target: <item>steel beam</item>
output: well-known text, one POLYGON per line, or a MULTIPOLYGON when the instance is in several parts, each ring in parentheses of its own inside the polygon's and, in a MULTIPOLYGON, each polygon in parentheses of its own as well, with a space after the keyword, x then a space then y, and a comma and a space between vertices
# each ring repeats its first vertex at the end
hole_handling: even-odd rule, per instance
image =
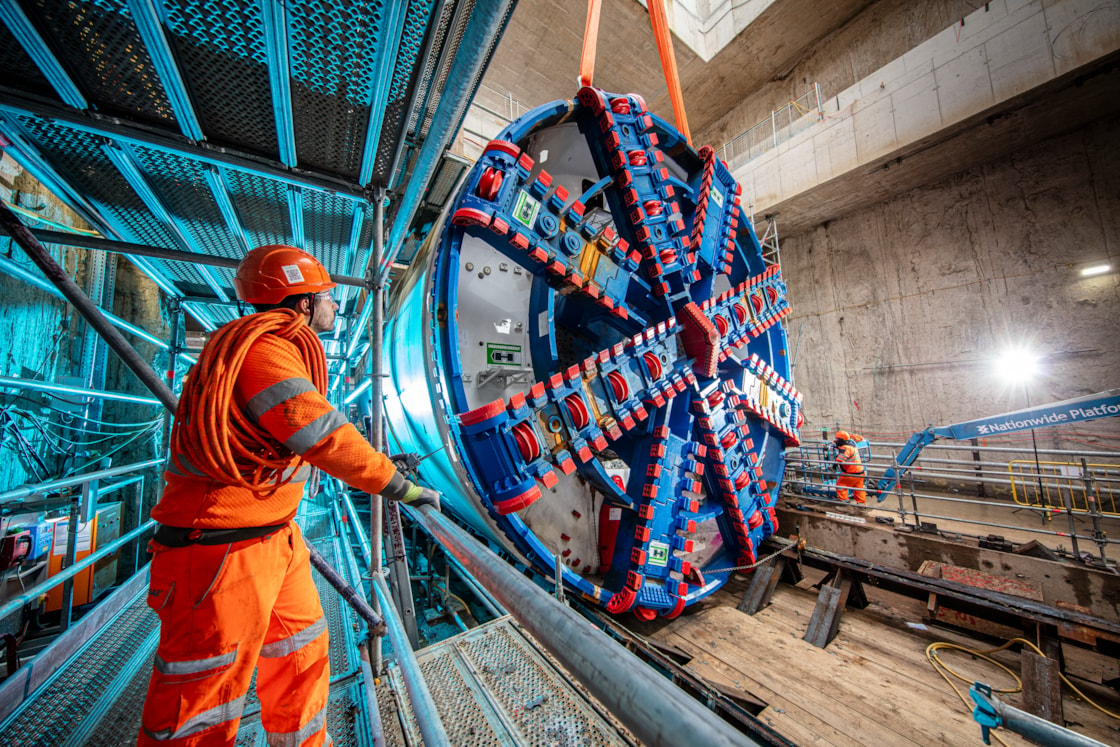
POLYGON ((159 10, 151 0, 128 0, 129 9, 151 58, 183 135, 195 141, 205 138, 182 76, 180 73, 166 36, 159 10))
POLYGON ((388 243, 388 249, 377 272, 378 285, 383 285, 392 264, 400 250, 403 240, 423 196, 422 185, 427 185, 434 174, 442 155, 454 137, 466 111, 496 40, 500 37, 513 7, 513 0, 481 0, 475 4, 443 90, 429 130, 418 155, 411 182, 412 188, 406 192, 397 211, 388 243))
POLYGON ((393 68, 399 46, 408 3, 404 2, 389 2, 380 37, 381 41, 375 68, 374 81, 374 89, 371 96, 370 109, 359 175, 359 183, 363 186, 368 186, 371 179, 383 125, 387 98, 391 88, 393 68))
POLYGON ((207 183, 230 232, 234 235, 242 251, 246 254, 251 249, 245 231, 232 200, 225 177, 223 168, 208 165, 203 171, 207 183))
POLYGON ((447 517, 429 508, 417 510, 406 506, 406 510, 498 600, 519 622, 540 643, 616 717, 633 732, 640 742, 651 747, 677 747, 681 745, 732 746, 758 743, 716 718, 697 702, 685 696, 669 681, 570 608, 560 604, 548 593, 492 553, 447 517))
MULTIPOLYGON (((134 256, 150 257, 174 261, 236 269, 240 260, 201 253, 181 251, 141 244, 41 229, 27 229, 31 234, 42 242, 70 246, 94 249, 134 256)), ((331 274, 331 280, 339 284, 364 288, 369 284, 364 279, 352 276, 331 274)), ((199 302, 212 302, 201 298, 184 298, 184 300, 199 302)))
MULTIPOLYGON (((426 110, 428 100, 435 85, 435 76, 440 68, 445 55, 441 49, 439 62, 432 66, 432 78, 423 99, 414 95, 408 110, 405 115, 401 132, 387 176, 385 188, 390 190, 394 189, 393 178, 399 168, 399 164, 408 142, 408 124, 415 117, 422 123, 422 115, 417 113, 426 110)), ((434 27, 439 23, 445 11, 448 0, 438 0, 430 15, 432 29, 425 36, 424 47, 418 59, 427 68, 427 62, 432 56, 435 36, 434 27)), ((456 4, 454 14, 460 13, 465 4, 456 4)), ((455 27, 453 19, 448 25, 448 29, 455 27)), ((446 35, 444 39, 446 47, 446 35)))
POLYGON ((291 73, 288 46, 288 22, 286 5, 278 0, 264 0, 260 3, 273 108, 281 162, 290 167, 297 165, 297 158, 294 133, 290 84, 291 73))
POLYGON ((927 576, 908 570, 883 566, 872 562, 811 547, 801 550, 800 556, 803 563, 814 567, 830 569, 838 568, 856 572, 875 579, 877 586, 918 598, 925 598, 931 593, 995 615, 1009 616, 1034 623, 1049 625, 1071 624, 1087 628, 1120 642, 1120 622, 1099 617, 1072 609, 1064 609, 1009 594, 980 588, 949 580, 927 576))
POLYGON ((65 103, 77 109, 85 109, 89 106, 85 97, 17 2, 5 1, 0 3, 0 18, 13 34, 65 103))
MULTIPOLYGON (((180 226, 179 222, 166 208, 136 163, 133 155, 127 146, 119 148, 110 144, 102 145, 102 150, 113 163, 126 181, 151 213, 161 222, 184 251, 189 253, 189 248, 192 243, 180 226)), ((229 297, 212 273, 204 265, 199 265, 195 268, 221 301, 228 301, 229 297)))
POLYGON ((279 163, 202 141, 192 142, 180 137, 158 132, 150 128, 95 112, 78 112, 37 100, 33 101, 6 93, 4 101, 0 102, 0 110, 18 116, 31 116, 65 125, 73 129, 101 136, 113 141, 154 149, 217 166, 223 166, 264 178, 334 194, 347 199, 367 201, 367 191, 358 184, 338 176, 288 168, 279 163))
POLYGON ((304 234, 303 207, 303 194, 300 188, 296 186, 289 186, 286 193, 292 239, 292 244, 303 250, 305 241, 304 234))

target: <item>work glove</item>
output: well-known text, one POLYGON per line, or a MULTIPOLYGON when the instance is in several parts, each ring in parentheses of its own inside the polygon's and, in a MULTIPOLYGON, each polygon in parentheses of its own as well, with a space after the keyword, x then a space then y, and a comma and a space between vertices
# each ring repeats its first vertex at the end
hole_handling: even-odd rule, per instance
POLYGON ((419 508, 426 505, 440 510, 440 498, 439 493, 431 489, 423 487, 412 482, 399 473, 394 474, 390 481, 381 491, 383 496, 390 500, 399 501, 419 508))
POLYGON ((399 472, 407 478, 411 478, 417 474, 417 469, 420 463, 420 459, 414 453, 400 453, 387 456, 399 472))
POLYGON ((435 490, 418 485, 414 483, 410 483, 410 487, 408 491, 401 500, 407 504, 419 508, 423 506, 430 506, 439 512, 441 507, 440 500, 440 494, 435 490))

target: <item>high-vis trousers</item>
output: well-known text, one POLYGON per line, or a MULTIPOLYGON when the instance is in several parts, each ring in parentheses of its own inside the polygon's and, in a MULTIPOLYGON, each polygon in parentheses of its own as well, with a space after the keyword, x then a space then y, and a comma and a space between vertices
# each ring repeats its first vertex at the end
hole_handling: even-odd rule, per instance
POLYGON ((857 475, 841 474, 837 480, 836 487, 837 499, 841 501, 848 501, 848 492, 845 488, 854 488, 854 501, 858 504, 866 504, 865 479, 863 474, 857 475))
POLYGON ((139 745, 234 745, 243 705, 256 666, 262 724, 270 746, 315 747, 329 743, 326 726, 329 668, 327 626, 310 570, 309 553, 297 525, 291 523, 270 536, 222 545, 169 548, 154 542, 148 603, 161 618, 160 638, 142 718, 139 745))

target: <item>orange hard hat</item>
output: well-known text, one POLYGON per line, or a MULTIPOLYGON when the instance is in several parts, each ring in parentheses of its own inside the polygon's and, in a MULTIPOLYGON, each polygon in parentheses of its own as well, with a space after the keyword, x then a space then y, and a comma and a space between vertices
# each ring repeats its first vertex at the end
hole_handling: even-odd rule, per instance
POLYGON ((835 435, 835 439, 842 440, 850 440, 850 434, 847 432, 842 430, 838 430, 835 435))
POLYGON ((316 293, 335 287, 325 267, 312 255, 300 249, 286 245, 265 245, 251 250, 242 260, 238 266, 234 280, 237 297, 247 303, 261 305, 276 305, 289 295, 316 293))

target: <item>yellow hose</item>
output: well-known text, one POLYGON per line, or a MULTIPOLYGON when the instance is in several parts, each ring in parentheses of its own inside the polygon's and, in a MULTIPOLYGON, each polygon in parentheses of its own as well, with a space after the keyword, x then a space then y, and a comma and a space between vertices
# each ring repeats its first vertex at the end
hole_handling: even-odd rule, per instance
MULTIPOLYGON (((943 649, 956 650, 987 661, 1007 673, 1016 683, 1014 688, 993 689, 993 693, 1008 694, 1022 691, 1022 681, 1012 670, 988 655, 1004 650, 1017 643, 1029 648, 1039 655, 1045 658, 1045 654, 1031 641, 1021 638, 1013 638, 997 648, 985 650, 976 650, 948 642, 933 642, 925 650, 927 658, 937 671, 950 685, 965 705, 971 710, 972 704, 947 675, 951 674, 956 679, 972 684, 976 679, 963 676, 942 662, 936 652, 943 649)), ((1084 701, 1106 715, 1114 719, 1120 719, 1120 715, 1112 712, 1099 705, 1083 693, 1064 674, 1058 673, 1062 681, 1084 701)), ((994 737, 1007 747, 1005 742, 992 732, 994 737)))

